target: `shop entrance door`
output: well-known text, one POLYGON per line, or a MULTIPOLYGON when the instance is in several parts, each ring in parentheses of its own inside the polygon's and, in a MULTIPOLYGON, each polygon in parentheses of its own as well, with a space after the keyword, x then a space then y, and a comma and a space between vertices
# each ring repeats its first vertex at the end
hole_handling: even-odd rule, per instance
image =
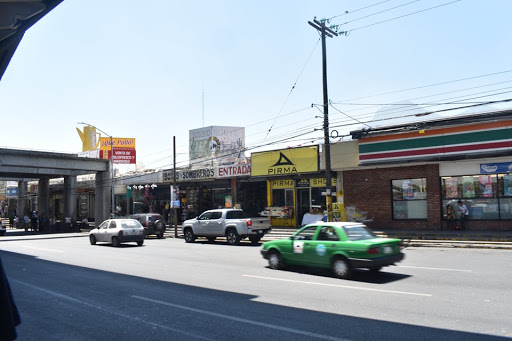
POLYGON ((297 196, 298 200, 297 209, 297 223, 298 225, 302 225, 302 219, 305 213, 308 213, 310 210, 310 192, 309 188, 304 188, 306 189, 297 189, 297 196))

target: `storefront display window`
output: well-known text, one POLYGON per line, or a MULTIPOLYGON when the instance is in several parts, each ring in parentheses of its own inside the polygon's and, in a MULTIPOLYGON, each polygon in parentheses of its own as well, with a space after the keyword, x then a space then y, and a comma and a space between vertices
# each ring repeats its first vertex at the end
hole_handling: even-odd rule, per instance
POLYGON ((478 175, 451 177, 441 177, 442 194, 443 216, 445 216, 447 205, 451 205, 456 214, 460 214, 458 208, 457 201, 460 199, 469 208, 469 219, 478 220, 489 220, 512 219, 512 179, 511 174, 483 174, 478 175))
POLYGON ((426 180, 425 178, 421 178, 417 179, 408 179, 392 180, 393 212, 393 219, 399 220, 416 219, 427 219, 426 180))

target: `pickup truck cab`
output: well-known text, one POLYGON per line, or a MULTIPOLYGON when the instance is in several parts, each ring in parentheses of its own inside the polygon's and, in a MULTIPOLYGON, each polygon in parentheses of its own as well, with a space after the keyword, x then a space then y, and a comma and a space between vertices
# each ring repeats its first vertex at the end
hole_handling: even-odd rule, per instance
POLYGON ((270 219, 261 217, 251 218, 246 218, 243 210, 239 209, 216 209, 203 212, 199 217, 187 220, 182 223, 182 231, 186 242, 191 243, 195 241, 197 237, 206 237, 211 243, 218 237, 226 237, 228 245, 238 245, 241 240, 248 237, 252 244, 258 244, 261 238, 267 233, 271 231, 270 219))

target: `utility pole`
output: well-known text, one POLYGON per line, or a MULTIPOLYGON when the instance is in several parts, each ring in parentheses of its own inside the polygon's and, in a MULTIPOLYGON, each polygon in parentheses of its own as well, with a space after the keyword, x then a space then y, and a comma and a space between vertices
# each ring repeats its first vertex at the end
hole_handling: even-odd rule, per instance
MULTIPOLYGON (((176 138, 177 137, 173 136, 173 190, 177 189, 176 188, 176 138)), ((172 200, 172 192, 171 195, 171 203, 173 210, 173 222, 174 226, 175 238, 179 237, 178 236, 177 223, 177 216, 178 212, 177 208, 175 204, 172 200)), ((177 200, 180 200, 179 196, 177 200)))
POLYGON ((325 160, 326 182, 326 204, 328 220, 329 222, 333 221, 332 208, 332 184, 331 167, 330 150, 329 131, 328 108, 327 76, 326 44, 326 36, 331 38, 334 36, 338 36, 338 34, 332 30, 326 27, 324 22, 321 22, 314 19, 313 22, 308 21, 309 24, 321 33, 322 47, 323 82, 323 96, 324 118, 324 123, 323 127, 324 131, 324 150, 325 160))

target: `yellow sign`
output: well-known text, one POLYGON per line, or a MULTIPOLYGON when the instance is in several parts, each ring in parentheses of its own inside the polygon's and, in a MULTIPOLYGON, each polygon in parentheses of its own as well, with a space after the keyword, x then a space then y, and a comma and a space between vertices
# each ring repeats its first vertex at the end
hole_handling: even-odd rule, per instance
POLYGON ((272 189, 276 189, 293 188, 294 186, 294 180, 290 179, 285 179, 281 180, 275 180, 271 181, 271 187, 272 189))
MULTIPOLYGON (((311 187, 326 187, 326 178, 314 178, 310 180, 311 187)), ((337 178, 333 177, 331 179, 331 186, 336 186, 336 179, 337 178)))
POLYGON ((82 148, 82 152, 98 149, 99 142, 98 138, 100 134, 96 132, 96 128, 95 128, 91 126, 86 126, 83 128, 83 132, 78 128, 76 128, 77 131, 81 139, 83 144, 82 148))
MULTIPOLYGON (((113 148, 120 148, 135 149, 135 138, 114 138, 116 137, 112 138, 113 148)), ((110 138, 108 137, 101 137, 100 140, 100 150, 110 150, 110 138)))
POLYGON ((251 158, 252 167, 251 168, 251 176, 269 176, 295 174, 309 172, 315 172, 319 170, 318 146, 316 146, 293 148, 264 152, 252 153, 251 158))

